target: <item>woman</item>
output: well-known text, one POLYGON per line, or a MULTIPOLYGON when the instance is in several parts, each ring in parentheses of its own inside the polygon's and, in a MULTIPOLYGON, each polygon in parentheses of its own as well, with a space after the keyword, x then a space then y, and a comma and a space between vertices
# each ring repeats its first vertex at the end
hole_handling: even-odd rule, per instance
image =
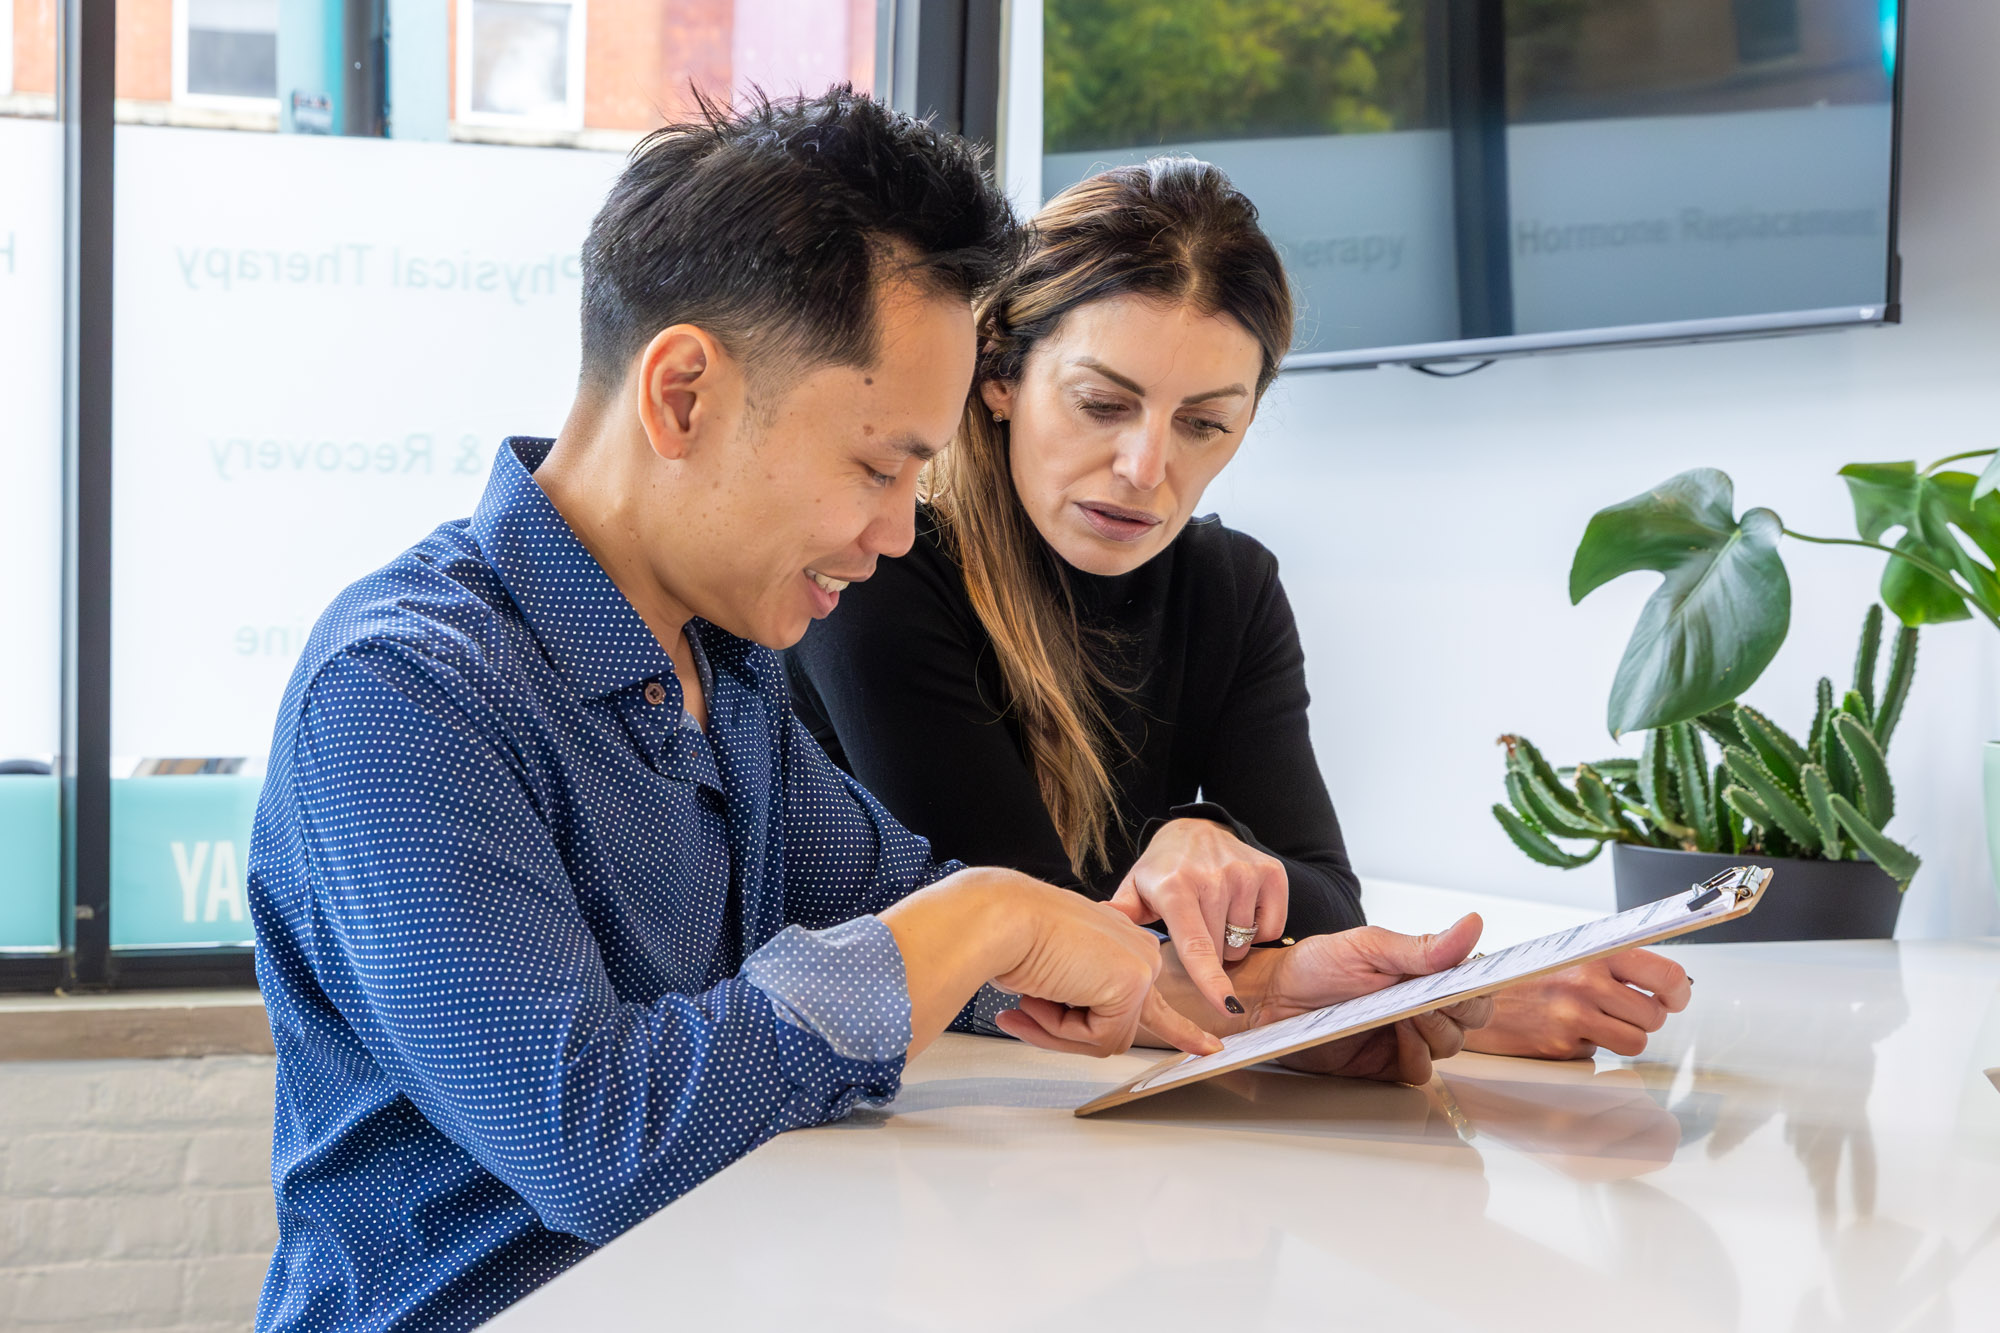
MULTIPOLYGON (((789 654, 797 711, 831 755, 942 855, 1011 867, 1110 902, 1138 922, 1163 921, 1191 979, 1216 1010, 1243 1014, 1227 975, 1253 945, 1362 926, 1359 890, 1309 739, 1303 651, 1272 555, 1251 538, 1193 513, 1206 487, 1234 455, 1293 337, 1293 306, 1281 264, 1251 205, 1215 167, 1182 157, 1106 171, 1057 196, 1034 220, 1026 258, 978 310, 981 352, 967 413, 956 444, 935 462, 913 549, 847 590, 838 610, 789 654)), ((1687 979, 1672 961, 1639 949, 1503 993, 1472 1048, 1569 1058, 1605 1047, 1630 1055, 1687 999, 1687 979)))

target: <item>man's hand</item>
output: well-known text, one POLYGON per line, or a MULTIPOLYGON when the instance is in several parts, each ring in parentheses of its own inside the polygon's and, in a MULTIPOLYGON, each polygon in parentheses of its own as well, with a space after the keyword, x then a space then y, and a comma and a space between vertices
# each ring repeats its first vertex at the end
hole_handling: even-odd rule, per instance
POLYGON ((1155 936, 1133 925, 1114 909, 1060 889, 1036 884, 1047 892, 1027 895, 1035 908, 1031 941, 1017 965, 992 977, 996 987, 1022 996, 1018 1008, 995 1016, 996 1025, 1013 1037, 1046 1049, 1094 1055, 1123 1053, 1133 1045, 1141 1026, 1183 1050, 1203 1055, 1219 1049, 1220 1042, 1173 1009, 1153 986, 1163 964, 1163 952, 1155 936))
POLYGON ((1623 1056, 1638 1056, 1646 1046, 1648 1034, 1660 1030, 1669 1014, 1683 1011, 1691 997, 1689 978, 1678 963, 1645 949, 1632 949, 1511 987, 1495 996, 1493 1020, 1466 1043, 1469 1048, 1486 1053, 1554 1059, 1588 1059, 1600 1046, 1623 1056))
POLYGON ((1232 831, 1208 819, 1182 817, 1160 828, 1109 903, 1138 926, 1163 920, 1183 967, 1199 992, 1217 1011, 1240 1014, 1243 1010, 1222 961, 1237 962, 1250 953, 1250 941, 1231 947, 1224 936, 1227 926, 1250 928, 1252 942, 1280 939, 1288 913, 1288 881, 1281 861, 1242 842, 1232 831))
POLYGON ((1197 1055, 1214 1052, 1220 1043, 1169 1006, 1153 986, 1164 961, 1159 940, 1109 907, 1009 870, 974 868, 960 871, 901 900, 880 914, 902 953, 911 1006, 912 1057, 938 1035, 982 984, 988 981, 1024 997, 1019 1011, 1002 1014, 997 1021, 1008 1034, 1045 1048, 1096 1055, 1121 1053, 1132 1045, 1141 1023, 1165 1041, 1197 1055))

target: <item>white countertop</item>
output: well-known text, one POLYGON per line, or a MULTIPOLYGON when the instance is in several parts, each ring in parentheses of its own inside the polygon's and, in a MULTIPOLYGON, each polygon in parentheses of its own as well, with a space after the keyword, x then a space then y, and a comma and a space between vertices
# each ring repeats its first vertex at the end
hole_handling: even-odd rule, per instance
POLYGON ((1042 1053, 1008 1041, 948 1035, 912 1064, 897 1102, 830 1127, 782 1135, 543 1288, 489 1325, 501 1333, 633 1327, 871 1329, 1602 1329, 1609 1333, 1993 1329, 2000 1324, 2000 1094, 1981 1071, 2000 1064, 2000 941, 1679 946, 1696 997, 1639 1059, 1557 1064, 1462 1055, 1424 1089, 1250 1070, 1081 1121, 1070 1110, 1146 1066, 1146 1056, 1101 1061, 1042 1053))

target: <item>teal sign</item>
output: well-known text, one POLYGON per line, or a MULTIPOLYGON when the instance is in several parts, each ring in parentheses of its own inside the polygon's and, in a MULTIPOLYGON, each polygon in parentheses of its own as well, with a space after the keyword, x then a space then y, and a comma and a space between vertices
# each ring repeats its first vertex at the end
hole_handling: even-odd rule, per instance
POLYGON ((120 948, 253 943, 254 933, 247 906, 246 865, 253 817, 262 778, 216 775, 123 778, 112 782, 111 945, 120 948))
POLYGON ((55 776, 0 774, 0 949, 50 950, 60 948, 59 893, 59 787, 55 776))

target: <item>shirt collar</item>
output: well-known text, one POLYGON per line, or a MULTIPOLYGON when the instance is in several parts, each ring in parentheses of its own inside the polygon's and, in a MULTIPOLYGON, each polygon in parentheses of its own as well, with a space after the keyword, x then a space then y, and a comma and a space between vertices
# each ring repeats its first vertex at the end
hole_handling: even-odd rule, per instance
POLYGON ((579 540, 531 474, 547 456, 555 441, 537 437, 509 437, 499 450, 486 488, 471 520, 472 537, 557 671, 585 697, 600 697, 651 677, 675 686, 671 658, 601 566, 579 540))

